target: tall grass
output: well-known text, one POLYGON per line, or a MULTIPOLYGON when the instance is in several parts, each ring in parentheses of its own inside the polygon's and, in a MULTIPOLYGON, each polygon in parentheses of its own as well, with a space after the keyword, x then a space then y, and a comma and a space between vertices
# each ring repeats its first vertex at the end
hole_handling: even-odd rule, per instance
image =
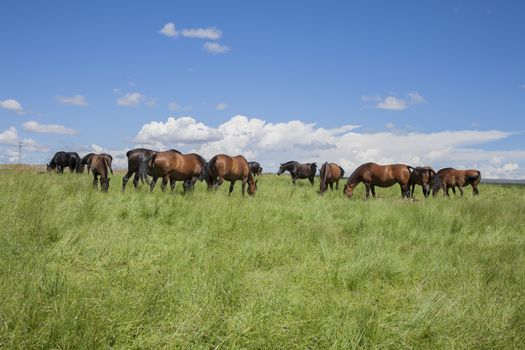
POLYGON ((342 189, 318 196, 318 181, 313 189, 306 181, 293 186, 288 176, 263 175, 256 198, 241 197, 239 183, 229 198, 226 184, 216 193, 207 193, 203 184, 198 182, 194 193, 182 196, 180 182, 175 195, 160 192, 148 193, 145 186, 136 193, 131 186, 121 194, 119 174, 112 178, 108 195, 92 189, 90 176, 71 174, 58 175, 38 174, 33 168, 0 168, 0 348, 247 348, 252 349, 289 348, 467 348, 486 349, 525 348, 525 188, 516 186, 480 185, 481 196, 474 198, 469 190, 464 197, 423 199, 419 188, 416 201, 401 200, 398 187, 377 190, 378 199, 365 201, 362 185, 351 200, 342 197, 342 189))

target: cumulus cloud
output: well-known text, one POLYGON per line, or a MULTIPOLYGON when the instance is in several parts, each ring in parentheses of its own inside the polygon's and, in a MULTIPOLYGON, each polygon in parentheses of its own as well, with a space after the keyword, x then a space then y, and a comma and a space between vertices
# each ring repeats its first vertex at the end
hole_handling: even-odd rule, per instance
POLYGON ((57 124, 41 124, 35 121, 28 121, 22 124, 24 130, 31 132, 50 134, 73 135, 77 134, 77 131, 57 124))
POLYGON ((197 152, 207 158, 219 153, 242 154, 251 160, 260 161, 267 170, 275 170, 282 161, 295 160, 303 162, 314 161, 321 163, 325 161, 334 161, 340 163, 349 173, 362 163, 373 161, 381 164, 398 163, 405 163, 413 165, 431 165, 437 168, 448 166, 479 168, 482 172, 484 178, 511 178, 524 177, 523 166, 525 159, 525 151, 485 151, 481 146, 490 142, 507 138, 511 133, 495 130, 488 131, 466 130, 434 132, 430 133, 414 132, 401 134, 390 131, 375 133, 358 132, 358 125, 344 125, 334 128, 324 128, 297 120, 280 123, 270 123, 260 119, 237 115, 215 128, 201 123, 190 117, 170 118, 165 122, 152 122, 144 125, 135 138, 137 144, 158 149, 178 148, 186 152, 197 152))
POLYGON ((6 130, 2 132, 0 132, 0 144, 13 145, 17 144, 19 140, 17 131, 15 127, 11 127, 6 130))
POLYGON ((84 96, 80 95, 68 96, 63 96, 59 95, 55 97, 55 98, 59 103, 80 106, 87 106, 88 104, 84 96))
POLYGON ((117 99, 116 103, 121 106, 128 106, 126 107, 132 106, 136 106, 140 104, 140 103, 144 98, 144 97, 141 93, 135 92, 133 93, 127 93, 117 99))
POLYGON ((177 37, 179 33, 177 32, 175 28, 175 24, 172 22, 168 22, 170 23, 166 23, 159 32, 159 33, 169 37, 177 37))
POLYGON ((214 27, 211 27, 207 28, 202 28, 186 29, 182 29, 181 33, 183 37, 194 38, 212 40, 217 40, 221 38, 222 34, 222 32, 218 29, 214 27))
POLYGON ((214 42, 206 42, 203 47, 205 51, 206 51, 213 54, 219 54, 228 52, 230 49, 228 46, 222 45, 218 43, 214 42))
POLYGON ((222 103, 217 103, 219 104, 215 105, 215 109, 219 110, 223 110, 227 108, 228 106, 229 105, 223 102, 220 102, 222 103))
POLYGON ((21 105, 17 100, 13 99, 8 99, 4 100, 0 100, 0 107, 16 113, 19 114, 25 114, 24 110, 21 105))
POLYGON ((3 153, 0 157, 5 161, 14 161, 18 159, 18 147, 19 142, 22 142, 23 152, 24 154, 38 152, 48 152, 48 148, 40 144, 34 140, 30 138, 20 138, 17 129, 14 127, 10 127, 7 129, 0 133, 0 145, 10 146, 12 147, 2 148, 3 153), (10 157, 9 156, 10 151, 12 153, 10 157))

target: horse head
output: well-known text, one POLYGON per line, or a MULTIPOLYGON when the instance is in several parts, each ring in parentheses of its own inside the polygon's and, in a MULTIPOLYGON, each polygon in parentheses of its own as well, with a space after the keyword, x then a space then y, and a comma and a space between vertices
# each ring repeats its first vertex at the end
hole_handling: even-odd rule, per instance
POLYGON ((258 180, 253 181, 253 177, 252 176, 252 180, 248 182, 248 187, 247 191, 250 196, 254 196, 257 190, 257 186, 258 180))

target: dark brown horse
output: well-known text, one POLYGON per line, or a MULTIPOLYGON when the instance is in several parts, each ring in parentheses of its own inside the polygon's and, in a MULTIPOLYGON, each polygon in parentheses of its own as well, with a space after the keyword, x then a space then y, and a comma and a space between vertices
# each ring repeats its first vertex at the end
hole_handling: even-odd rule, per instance
POLYGON ((153 191, 158 178, 162 178, 161 188, 164 192, 169 180, 171 190, 173 193, 177 181, 185 181, 184 192, 193 189, 195 183, 200 177, 206 162, 204 158, 197 154, 193 153, 187 154, 183 154, 175 150, 167 150, 169 151, 158 152, 152 155, 142 163, 146 166, 141 166, 139 173, 139 177, 146 177, 146 170, 153 178, 150 184, 150 191, 153 191))
POLYGON ((60 173, 63 173, 65 167, 69 167, 70 172, 76 171, 77 173, 81 172, 80 169, 80 164, 81 160, 79 156, 76 152, 68 152, 60 151, 55 153, 49 164, 47 164, 47 171, 49 172, 53 170, 60 173))
POLYGON ((336 191, 339 185, 339 181, 344 175, 344 169, 335 163, 331 163, 325 162, 320 169, 320 193, 323 194, 327 189, 328 184, 333 191, 333 184, 336 183, 336 191))
POLYGON ((425 166, 423 167, 416 167, 412 169, 410 180, 411 192, 411 197, 414 197, 415 186, 418 185, 422 186, 424 197, 427 198, 430 194, 430 189, 432 180, 436 173, 431 166, 425 166))
POLYGON ((478 185, 479 185, 481 179, 481 175, 480 171, 474 169, 464 170, 459 170, 452 168, 446 168, 439 170, 433 179, 433 187, 432 192, 433 196, 436 196, 440 189, 443 191, 443 195, 449 196, 449 189, 452 189, 455 194, 455 186, 459 189, 461 196, 463 196, 463 187, 471 185, 473 189, 473 195, 479 195, 478 185))
POLYGON ((356 169, 349 178, 343 192, 348 198, 352 197, 354 188, 361 182, 363 182, 366 188, 366 198, 368 198, 371 191, 374 198, 375 196, 375 186, 384 187, 389 187, 397 183, 400 185, 402 197, 410 197, 409 184, 411 172, 408 166, 403 164, 384 165, 380 165, 373 163, 365 163, 356 169))
POLYGON ((89 174, 90 171, 92 158, 96 155, 105 157, 109 165, 109 168, 112 175, 113 173, 112 167, 112 163, 113 157, 109 154, 105 153, 97 154, 93 153, 89 153, 86 155, 81 159, 78 172, 84 173, 84 167, 87 166, 87 173, 89 174))
POLYGON ((204 177, 208 185, 208 191, 212 188, 218 189, 225 180, 230 182, 229 193, 230 195, 233 190, 235 182, 239 180, 242 181, 242 194, 244 197, 246 183, 248 183, 248 194, 254 196, 257 189, 257 181, 254 180, 254 177, 246 160, 242 155, 232 157, 222 154, 220 154, 213 157, 207 165, 205 169, 204 177))
POLYGON ((308 163, 302 164, 296 161, 290 161, 285 163, 281 163, 277 175, 280 175, 286 171, 289 171, 290 175, 291 175, 293 184, 295 185, 297 179, 308 179, 313 186, 316 172, 317 168, 317 163, 308 163))
POLYGON ((262 175, 262 170, 263 170, 259 163, 254 161, 250 161, 252 162, 248 162, 248 164, 254 176, 258 175, 262 175))
POLYGON ((143 182, 145 181, 150 185, 147 175, 141 178, 139 175, 139 170, 142 163, 147 159, 152 158, 150 157, 159 152, 157 151, 142 148, 138 148, 128 151, 126 154, 128 161, 128 170, 123 178, 122 183, 122 191, 125 191, 125 189, 130 177, 134 174, 133 183, 136 190, 138 187, 139 177, 143 182))
POLYGON ((109 183, 110 179, 108 177, 108 173, 110 169, 110 165, 109 162, 108 157, 104 155, 94 154, 91 159, 89 166, 91 170, 94 177, 93 184, 94 188, 97 188, 98 182, 100 181, 101 189, 103 192, 107 192, 109 187, 109 183), (98 180, 99 175, 101 180, 98 180))

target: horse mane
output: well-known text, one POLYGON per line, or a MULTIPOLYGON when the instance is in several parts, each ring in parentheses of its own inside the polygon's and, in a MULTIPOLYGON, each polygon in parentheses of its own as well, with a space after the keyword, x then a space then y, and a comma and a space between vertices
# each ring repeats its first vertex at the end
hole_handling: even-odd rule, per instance
POLYGON ((288 166, 293 165, 299 163, 296 161, 289 161, 287 162, 282 164, 282 166, 288 166))

